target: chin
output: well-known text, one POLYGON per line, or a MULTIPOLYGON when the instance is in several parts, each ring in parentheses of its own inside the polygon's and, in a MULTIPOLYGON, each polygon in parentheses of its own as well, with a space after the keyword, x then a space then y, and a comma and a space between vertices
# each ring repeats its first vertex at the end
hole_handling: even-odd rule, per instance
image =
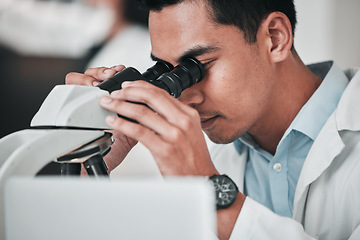
POLYGON ((205 131, 205 132, 210 140, 215 143, 218 144, 226 144, 231 143, 237 139, 239 137, 229 137, 221 135, 219 135, 208 132, 205 131))
POLYGON ((209 129, 203 131, 213 143, 218 144, 228 144, 233 142, 237 139, 241 137, 246 131, 247 133, 247 128, 245 127, 239 127, 237 124, 234 128, 229 121, 225 126, 223 125, 218 124, 209 129))

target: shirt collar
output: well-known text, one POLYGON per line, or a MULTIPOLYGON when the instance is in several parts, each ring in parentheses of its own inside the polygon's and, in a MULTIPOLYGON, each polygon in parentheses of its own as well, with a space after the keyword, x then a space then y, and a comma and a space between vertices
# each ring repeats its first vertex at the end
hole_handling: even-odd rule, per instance
POLYGON ((309 65, 308 67, 314 74, 324 79, 318 88, 306 103, 301 109, 289 127, 287 133, 293 130, 300 132, 312 139, 314 141, 318 135, 325 123, 332 113, 335 110, 342 95, 349 82, 346 76, 338 66, 333 61, 309 65))

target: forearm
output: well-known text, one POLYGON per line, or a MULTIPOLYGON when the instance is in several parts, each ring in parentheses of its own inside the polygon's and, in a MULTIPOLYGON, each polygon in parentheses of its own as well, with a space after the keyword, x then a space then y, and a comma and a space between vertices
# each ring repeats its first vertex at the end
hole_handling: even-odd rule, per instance
POLYGON ((246 197, 245 195, 239 192, 235 201, 229 208, 217 210, 217 226, 218 236, 220 240, 222 240, 229 239, 236 222, 246 197))

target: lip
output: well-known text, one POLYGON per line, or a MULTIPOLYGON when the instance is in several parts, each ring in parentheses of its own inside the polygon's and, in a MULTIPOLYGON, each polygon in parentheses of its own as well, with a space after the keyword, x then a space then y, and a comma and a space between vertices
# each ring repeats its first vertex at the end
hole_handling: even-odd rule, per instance
POLYGON ((202 118, 201 121, 201 126, 203 130, 206 130, 211 128, 211 126, 212 128, 218 118, 218 116, 213 116, 215 117, 207 118, 202 118))

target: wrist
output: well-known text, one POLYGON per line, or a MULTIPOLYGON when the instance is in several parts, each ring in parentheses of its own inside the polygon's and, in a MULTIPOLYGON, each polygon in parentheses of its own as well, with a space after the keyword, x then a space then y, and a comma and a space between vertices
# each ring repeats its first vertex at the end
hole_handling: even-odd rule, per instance
POLYGON ((229 208, 217 210, 217 228, 218 236, 220 240, 225 239, 229 239, 233 230, 241 210, 244 203, 246 199, 246 196, 240 192, 239 192, 237 196, 236 200, 229 208))
POLYGON ((214 187, 216 204, 217 209, 224 209, 230 207, 235 201, 239 192, 238 188, 234 181, 231 178, 224 174, 222 175, 215 174, 208 178, 213 183, 214 187))

